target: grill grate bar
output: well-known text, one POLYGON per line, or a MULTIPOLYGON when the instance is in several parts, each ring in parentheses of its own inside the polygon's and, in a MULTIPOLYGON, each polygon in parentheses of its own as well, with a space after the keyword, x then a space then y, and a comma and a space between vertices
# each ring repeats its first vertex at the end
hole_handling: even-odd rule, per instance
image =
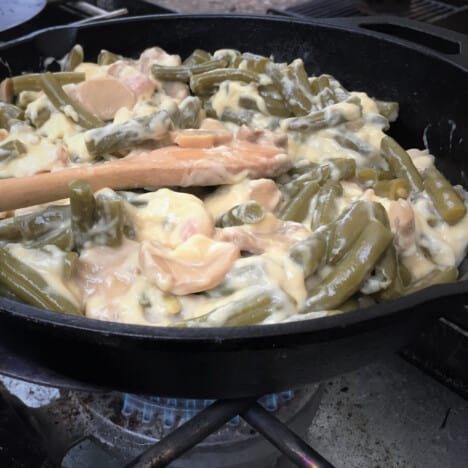
MULTIPOLYGON (((361 9, 358 0, 310 0, 310 1, 287 8, 283 10, 269 9, 270 13, 293 16, 304 16, 318 18, 360 16, 364 16, 369 13, 361 9)), ((428 22, 434 22, 447 15, 456 13, 464 8, 456 5, 436 0, 413 0, 408 10, 402 12, 402 15, 410 19, 428 22)))

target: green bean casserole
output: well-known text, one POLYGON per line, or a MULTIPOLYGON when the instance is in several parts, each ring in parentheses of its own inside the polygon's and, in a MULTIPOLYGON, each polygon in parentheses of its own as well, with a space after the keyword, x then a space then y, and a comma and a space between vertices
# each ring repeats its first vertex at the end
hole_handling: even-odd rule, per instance
POLYGON ((32 203, 0 212, 0 295, 57 312, 80 315, 94 319, 144 325, 201 327, 265 324, 320 317, 343 313, 405 295, 435 284, 455 281, 468 244, 467 194, 461 186, 454 186, 439 172, 427 150, 405 149, 385 133, 398 114, 398 103, 377 100, 363 92, 348 91, 332 75, 308 76, 301 59, 279 64, 271 58, 224 48, 211 53, 198 49, 184 60, 157 47, 144 50, 136 60, 103 50, 95 62, 83 62, 83 49, 78 44, 62 59, 53 63, 59 71, 9 77, 1 83, 0 120, 0 179, 17 179, 76 168, 111 167, 115 161, 143 161, 152 156, 178 169, 179 184, 118 183, 101 187, 82 176, 66 184, 66 197, 43 204, 32 203), (257 159, 265 164, 261 172, 255 174, 257 159), (185 159, 190 159, 193 168, 184 170, 185 159), (199 163, 203 170, 192 170, 199 163))

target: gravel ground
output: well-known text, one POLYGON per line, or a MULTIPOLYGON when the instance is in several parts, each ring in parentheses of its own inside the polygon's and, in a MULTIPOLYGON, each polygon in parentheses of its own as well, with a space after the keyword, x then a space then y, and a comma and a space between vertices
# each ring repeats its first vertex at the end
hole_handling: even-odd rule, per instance
POLYGON ((225 12, 238 13, 249 12, 259 14, 265 14, 269 8, 275 8, 282 9, 300 3, 300 0, 269 0, 260 2, 255 0, 169 0, 157 0, 157 3, 171 9, 186 13, 201 12, 225 12))

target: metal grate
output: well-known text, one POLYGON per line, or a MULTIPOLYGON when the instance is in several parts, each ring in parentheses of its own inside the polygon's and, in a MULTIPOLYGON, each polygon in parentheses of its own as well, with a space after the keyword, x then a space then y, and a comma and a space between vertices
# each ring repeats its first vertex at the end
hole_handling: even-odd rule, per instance
MULTIPOLYGON (((300 4, 282 10, 274 9, 269 10, 270 13, 295 17, 302 17, 304 16, 317 18, 361 16, 369 14, 369 10, 363 6, 364 2, 356 0, 313 0, 300 4)), ((447 2, 431 0, 412 0, 406 9, 399 11, 392 11, 392 14, 399 14, 410 19, 433 23, 467 8, 459 2, 447 2)))

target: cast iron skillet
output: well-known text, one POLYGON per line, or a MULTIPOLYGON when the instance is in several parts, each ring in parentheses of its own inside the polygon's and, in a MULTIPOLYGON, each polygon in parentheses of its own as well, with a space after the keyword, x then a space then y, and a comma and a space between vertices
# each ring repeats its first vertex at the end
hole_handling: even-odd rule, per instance
MULTIPOLYGON (((468 280, 434 287, 409 296, 348 314, 294 323, 233 328, 189 329, 134 326, 98 321, 53 313, 0 298, 0 339, 3 347, 42 368, 83 383, 131 392, 195 398, 252 396, 295 387, 351 370, 403 345, 418 331, 446 310, 462 307, 468 295, 468 280)), ((94 59, 101 48, 132 56, 146 47, 157 45, 184 56, 199 47, 211 50, 227 47, 268 55, 273 53, 278 61, 303 57, 310 73, 332 73, 349 89, 366 91, 372 96, 401 102, 401 117, 391 131, 404 146, 427 147, 439 157, 438 165, 453 182, 468 185, 468 127, 467 123, 468 95, 468 37, 417 23, 392 19, 359 19, 310 22, 275 18, 220 16, 170 16, 133 18, 83 26, 53 28, 7 44, 0 48, 4 75, 41 69, 45 58, 51 55, 61 57, 75 42, 83 45, 88 59, 94 59)))

